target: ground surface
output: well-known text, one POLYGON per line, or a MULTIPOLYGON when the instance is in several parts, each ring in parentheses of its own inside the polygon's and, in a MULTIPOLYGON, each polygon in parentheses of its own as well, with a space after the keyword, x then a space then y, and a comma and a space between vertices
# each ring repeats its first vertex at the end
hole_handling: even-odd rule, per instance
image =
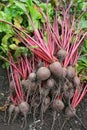
MULTIPOLYGON (((0 65, 0 106, 3 106, 4 102, 5 104, 6 99, 9 94, 8 83, 7 75, 6 74, 6 70, 3 70, 1 67, 1 63, 0 65)), ((0 130, 21 130, 21 126, 20 128, 23 119, 22 115, 17 118, 14 123, 10 123, 10 125, 7 125, 8 114, 7 113, 6 122, 4 122, 4 112, 0 111, 0 130)), ((86 126, 87 128, 87 94, 86 96, 82 102, 81 103, 77 110, 77 114, 82 121, 86 126)), ((69 120, 68 120, 63 129, 64 130, 84 130, 84 129, 76 117, 73 118, 69 120)), ((41 130, 51 130, 52 120, 52 112, 50 109, 44 117, 44 122, 45 122, 41 130)), ((61 127, 65 119, 65 116, 63 114, 59 113, 58 114, 58 118, 55 123, 54 129, 52 130, 60 130, 61 127)), ((39 130, 39 128, 37 129, 33 129, 29 128, 29 127, 32 122, 32 117, 30 114, 28 117, 28 130, 39 130)), ((37 118, 39 119, 39 117, 37 114, 37 118)))

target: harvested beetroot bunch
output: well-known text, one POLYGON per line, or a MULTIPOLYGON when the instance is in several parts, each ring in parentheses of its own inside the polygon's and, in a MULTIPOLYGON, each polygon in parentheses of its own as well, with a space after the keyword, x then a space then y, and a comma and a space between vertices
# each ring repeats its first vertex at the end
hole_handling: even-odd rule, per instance
POLYGON ((80 79, 76 74, 76 72, 73 66, 70 65, 66 67, 64 67, 62 63, 58 61, 55 61, 49 65, 46 66, 46 63, 44 62, 43 66, 36 66, 36 70, 33 70, 32 67, 32 63, 31 65, 30 72, 26 79, 21 78, 19 74, 13 66, 11 63, 11 65, 12 79, 10 82, 10 97, 13 103, 10 107, 9 105, 9 116, 8 123, 10 122, 12 113, 13 111, 14 113, 13 122, 17 116, 20 112, 24 115, 25 121, 25 126, 24 126, 26 129, 27 123, 28 122, 26 120, 28 112, 33 110, 33 118, 35 121, 35 117, 38 107, 41 112, 41 118, 42 124, 44 119, 44 114, 46 114, 46 112, 50 107, 55 113, 55 117, 53 115, 53 123, 52 128, 53 130, 54 123, 54 119, 57 116, 56 113, 59 112, 63 111, 65 108, 65 115, 66 113, 67 117, 71 117, 76 116, 76 108, 85 95, 87 91, 87 86, 85 87, 83 86, 82 88, 81 85, 80 79), (68 104, 68 108, 67 106, 68 104))

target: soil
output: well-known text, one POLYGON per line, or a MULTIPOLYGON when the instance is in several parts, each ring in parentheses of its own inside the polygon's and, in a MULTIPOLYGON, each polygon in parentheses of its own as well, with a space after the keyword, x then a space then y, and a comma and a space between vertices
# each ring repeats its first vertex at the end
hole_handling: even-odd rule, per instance
MULTIPOLYGON (((1 68, 1 63, 0 66, 0 106, 3 106, 4 105, 7 98, 9 94, 9 89, 7 74, 6 70, 1 68)), ((5 112, 4 111, 0 111, 0 130, 21 130, 22 120, 23 122, 23 116, 21 115, 18 116, 14 123, 10 123, 9 125, 7 124, 8 116, 8 111, 7 114, 5 122, 4 119, 5 112)), ((32 119, 32 114, 29 114, 28 117, 28 123, 27 127, 28 126, 27 130, 51 130, 52 122, 53 118, 53 114, 52 110, 48 110, 46 114, 44 116, 44 124, 40 129, 40 127, 35 129, 31 128, 30 127, 33 122, 32 119)), ((82 122, 84 123, 87 128, 87 94, 84 99, 81 103, 77 109, 77 114, 82 122)), ((74 117, 70 119, 65 123, 63 130, 85 130, 79 121, 76 117, 74 117)), ((56 121, 55 120, 55 124, 53 130, 60 130, 63 123, 65 119, 65 115, 62 113, 57 113, 58 117, 56 121)), ((37 119, 35 120, 39 120, 40 119, 39 114, 36 115, 37 119)))

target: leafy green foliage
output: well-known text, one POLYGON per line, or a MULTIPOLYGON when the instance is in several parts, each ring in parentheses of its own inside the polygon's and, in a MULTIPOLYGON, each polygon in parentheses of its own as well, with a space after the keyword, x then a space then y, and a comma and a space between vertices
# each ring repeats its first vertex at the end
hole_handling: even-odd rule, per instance
POLYGON ((82 54, 78 62, 78 71, 82 76, 82 80, 85 80, 87 83, 87 38, 84 43, 84 45, 82 49, 82 54))
POLYGON ((72 15, 75 11, 76 13, 76 18, 78 18, 81 14, 82 13, 83 13, 79 21, 80 27, 83 29, 87 28, 87 11, 86 13, 87 7, 87 2, 84 0, 72 0, 72 2, 74 5, 73 7, 72 5, 70 12, 71 10, 72 15))
POLYGON ((27 54, 29 52, 28 48, 24 47, 18 47, 15 52, 15 56, 19 57, 24 54, 27 54))

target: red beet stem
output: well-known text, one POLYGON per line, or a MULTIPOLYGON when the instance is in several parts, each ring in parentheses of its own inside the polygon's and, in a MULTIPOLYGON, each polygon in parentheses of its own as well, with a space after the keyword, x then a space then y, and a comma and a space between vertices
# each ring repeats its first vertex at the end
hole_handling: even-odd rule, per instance
MULTIPOLYGON (((87 85, 86 85, 83 90, 79 91, 78 90, 77 88, 76 90, 72 100, 71 106, 74 108, 76 108, 82 100, 87 92, 87 85)), ((82 85, 81 89, 83 87, 82 85)))
POLYGON ((14 88, 18 99, 20 102, 20 99, 21 101, 20 96, 17 89, 14 77, 13 72, 12 66, 10 66, 11 73, 12 75, 12 79, 14 84, 14 88))
POLYGON ((81 94, 78 100, 75 105, 75 107, 77 107, 84 97, 86 95, 87 91, 87 85, 86 85, 81 94))

